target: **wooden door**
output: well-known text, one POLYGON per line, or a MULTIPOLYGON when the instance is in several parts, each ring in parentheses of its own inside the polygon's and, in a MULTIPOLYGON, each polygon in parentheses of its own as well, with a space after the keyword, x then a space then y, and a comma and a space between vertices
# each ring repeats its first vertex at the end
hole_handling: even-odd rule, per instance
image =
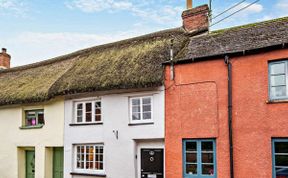
POLYGON ((63 178, 63 158, 64 160, 63 148, 54 148, 53 151, 53 178, 63 178))
POLYGON ((26 178, 35 178, 35 151, 30 151, 30 150, 28 151, 27 149, 26 154, 26 178))

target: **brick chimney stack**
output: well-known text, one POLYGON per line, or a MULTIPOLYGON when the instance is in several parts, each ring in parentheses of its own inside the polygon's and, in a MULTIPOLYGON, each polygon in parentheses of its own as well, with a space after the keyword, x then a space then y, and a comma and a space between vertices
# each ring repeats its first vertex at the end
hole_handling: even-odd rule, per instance
POLYGON ((204 5, 193 8, 192 1, 193 0, 187 0, 187 10, 186 10, 182 13, 183 25, 183 26, 186 31, 191 33, 196 32, 204 32, 209 30, 209 7, 208 5, 204 5))
POLYGON ((0 69, 9 69, 10 67, 10 63, 11 57, 8 53, 7 55, 7 50, 6 48, 2 48, 2 50, 0 54, 0 69))

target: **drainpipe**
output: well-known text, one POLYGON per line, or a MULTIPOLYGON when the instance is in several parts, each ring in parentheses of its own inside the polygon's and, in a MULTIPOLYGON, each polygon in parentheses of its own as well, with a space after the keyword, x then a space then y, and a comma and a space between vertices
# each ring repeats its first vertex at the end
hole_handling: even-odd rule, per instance
POLYGON ((173 62, 174 58, 173 45, 174 39, 171 39, 170 44, 170 63, 171 61, 170 70, 170 80, 174 80, 174 74, 175 76, 174 67, 174 60, 173 62))
POLYGON ((233 152, 233 135, 232 118, 232 65, 230 61, 229 60, 229 56, 226 55, 224 61, 225 59, 225 64, 227 65, 228 73, 228 116, 229 134, 229 142, 230 160, 230 178, 234 178, 234 169, 233 152))

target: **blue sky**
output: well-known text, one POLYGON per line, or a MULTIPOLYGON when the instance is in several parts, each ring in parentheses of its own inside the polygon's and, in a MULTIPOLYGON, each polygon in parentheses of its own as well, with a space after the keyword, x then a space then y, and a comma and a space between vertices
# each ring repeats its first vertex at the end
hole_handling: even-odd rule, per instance
MULTIPOLYGON (((152 32, 169 28, 178 27, 182 25, 181 13, 185 8, 186 0, 0 0, 0 19, 1 23, 0 38, 0 47, 7 48, 12 57, 12 66, 17 66, 35 62, 47 59, 72 52, 81 49, 97 45, 132 37, 152 32)), ((288 0, 261 0, 247 9, 213 27, 212 30, 224 28, 286 16, 288 16, 288 0)), ((213 0, 212 10, 214 16, 242 0, 213 0)), ((194 0, 194 6, 205 4, 209 0, 194 0)), ((234 10, 234 11, 250 3, 255 0, 247 0, 234 10)), ((226 16, 224 15, 213 21, 215 22, 226 16)))

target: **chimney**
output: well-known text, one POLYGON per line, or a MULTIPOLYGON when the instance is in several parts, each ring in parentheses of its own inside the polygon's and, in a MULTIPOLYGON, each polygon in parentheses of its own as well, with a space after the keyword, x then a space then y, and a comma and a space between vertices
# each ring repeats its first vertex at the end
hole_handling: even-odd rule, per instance
POLYGON ((208 5, 204 5, 193 8, 192 4, 192 0, 187 0, 187 10, 186 10, 182 13, 183 25, 183 26, 186 31, 191 33, 196 32, 204 32, 209 30, 209 7, 208 5))
POLYGON ((0 70, 3 69, 9 69, 10 67, 10 61, 11 57, 8 53, 7 55, 7 50, 6 48, 2 48, 2 52, 0 54, 0 70))

